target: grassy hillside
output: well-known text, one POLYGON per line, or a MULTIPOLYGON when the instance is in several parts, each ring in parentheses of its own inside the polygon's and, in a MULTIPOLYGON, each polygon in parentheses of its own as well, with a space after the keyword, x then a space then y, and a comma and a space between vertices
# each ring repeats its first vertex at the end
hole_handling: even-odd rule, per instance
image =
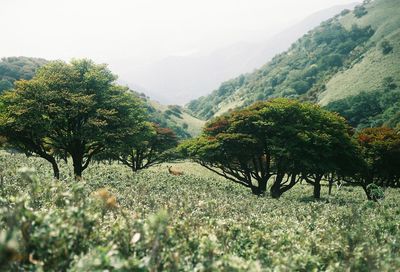
POLYGON ((348 30, 354 22, 361 26, 371 26, 375 32, 369 41, 369 48, 362 56, 362 60, 350 68, 336 74, 326 83, 326 91, 320 95, 319 99, 320 105, 325 105, 332 101, 336 100, 360 93, 360 91, 373 91, 381 89, 384 77, 392 77, 397 84, 400 85, 400 7, 399 1, 381 1, 377 0, 367 6, 368 13, 360 18, 356 18, 352 12, 342 20, 342 23, 348 30), (382 53, 382 41, 386 41, 393 47, 391 52, 387 54, 382 53))
POLYGON ((146 103, 152 116, 152 120, 164 126, 172 128, 176 132, 180 138, 188 138, 193 137, 199 135, 203 126, 205 122, 189 114, 186 109, 180 106, 176 105, 164 105, 157 102, 146 97, 146 103))
POLYGON ((210 95, 191 102, 186 106, 195 116, 205 119, 221 114, 233 108, 247 105, 259 100, 263 100, 275 97, 287 97, 316 102, 325 105, 335 100, 358 94, 363 91, 370 92, 382 89, 382 85, 385 78, 390 77, 396 85, 400 85, 400 6, 397 0, 377 0, 371 2, 367 1, 353 11, 345 10, 333 18, 324 22, 318 27, 309 32, 292 45, 290 49, 276 56, 268 63, 253 73, 244 75, 224 83, 210 95))
POLYGON ((27 80, 32 78, 35 74, 37 69, 39 68, 48 61, 43 59, 38 58, 18 57, 10 57, 6 58, 2 58, 0 61, 0 93, 5 90, 12 89, 14 81, 22 79, 26 79, 27 80))
POLYGON ((183 170, 185 174, 179 177, 169 175, 165 165, 142 171, 133 176, 129 169, 117 164, 109 165, 100 164, 89 167, 82 181, 73 181, 71 165, 62 165, 63 176, 60 182, 53 181, 49 166, 40 159, 1 153, 0 221, 0 271, 25 271, 193 271, 321 271, 396 271, 400 269, 399 243, 400 235, 400 191, 392 189, 387 189, 385 200, 379 203, 367 202, 361 188, 345 187, 334 190, 332 197, 327 195, 327 188, 323 186, 323 201, 311 201, 312 187, 305 184, 299 184, 279 200, 253 196, 240 186, 220 178, 198 166, 190 163, 175 164, 175 168, 183 170), (36 171, 21 167, 34 167, 36 171))

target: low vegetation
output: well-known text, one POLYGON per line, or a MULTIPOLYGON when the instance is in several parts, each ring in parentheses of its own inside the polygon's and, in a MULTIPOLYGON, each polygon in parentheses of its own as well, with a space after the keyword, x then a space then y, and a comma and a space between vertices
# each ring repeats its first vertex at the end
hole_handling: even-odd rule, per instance
POLYGON ((124 271, 210 271, 321 270, 396 271, 400 268, 399 245, 400 234, 399 191, 390 188, 385 191, 385 199, 378 203, 365 201, 361 187, 335 186, 330 197, 326 183, 322 187, 322 201, 312 202, 312 186, 300 183, 278 200, 253 196, 241 186, 228 182, 197 165, 186 163, 173 166, 184 171, 184 176, 171 176, 164 165, 141 171, 133 176, 130 169, 117 164, 98 164, 88 167, 84 180, 74 181, 72 164, 61 164, 62 179, 58 182, 53 181, 50 167, 37 158, 2 153, 0 157, 2 167, 0 197, 1 204, 0 215, 0 258, 1 270, 58 271, 101 271, 105 270, 124 271))
POLYGON ((329 97, 333 79, 350 71, 371 54, 387 60, 396 55, 397 45, 391 31, 378 42, 375 35, 383 29, 371 23, 380 7, 391 4, 393 0, 378 0, 373 2, 365 1, 352 12, 345 11, 305 35, 286 52, 275 57, 271 62, 255 72, 227 82, 211 95, 192 102, 188 107, 200 117, 210 120, 206 123, 190 116, 185 108, 175 105, 163 106, 117 83, 117 77, 104 65, 85 59, 44 63, 40 60, 21 58, 5 58, 0 64, 0 208, 0 271, 330 271, 400 271, 400 114, 400 95, 398 79, 391 68, 375 87, 330 101, 329 97), (240 109, 229 109, 228 105, 238 105, 240 109))

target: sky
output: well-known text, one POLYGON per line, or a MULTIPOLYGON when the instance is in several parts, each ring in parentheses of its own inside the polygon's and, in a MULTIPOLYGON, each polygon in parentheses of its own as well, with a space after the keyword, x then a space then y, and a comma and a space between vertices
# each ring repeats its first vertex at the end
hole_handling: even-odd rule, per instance
MULTIPOLYGON (((315 12, 332 6, 351 3, 356 0, 0 0, 0 22, 1 28, 0 57, 17 56, 39 57, 50 59, 90 58, 97 62, 109 63, 112 70, 114 63, 126 60, 127 65, 141 65, 154 62, 169 56, 180 56, 210 52, 236 42, 261 40, 281 31, 315 12)), ((117 73, 124 67, 116 67, 117 73)))

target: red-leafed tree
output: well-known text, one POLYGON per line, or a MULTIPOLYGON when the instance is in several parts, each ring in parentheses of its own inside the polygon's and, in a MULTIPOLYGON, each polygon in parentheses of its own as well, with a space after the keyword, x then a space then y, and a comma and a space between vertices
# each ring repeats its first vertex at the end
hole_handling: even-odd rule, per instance
POLYGON ((360 170, 359 175, 352 179, 352 181, 362 186, 368 198, 374 200, 374 196, 370 188, 373 188, 372 184, 383 187, 391 187, 400 188, 400 132, 388 127, 380 127, 378 128, 367 128, 361 131, 357 134, 355 136, 360 146, 364 165, 360 170))

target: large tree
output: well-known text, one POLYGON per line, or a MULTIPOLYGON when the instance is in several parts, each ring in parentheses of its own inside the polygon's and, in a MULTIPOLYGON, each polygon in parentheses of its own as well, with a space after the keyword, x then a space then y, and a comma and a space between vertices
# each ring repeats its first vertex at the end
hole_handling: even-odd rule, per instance
POLYGON ((110 157, 119 161, 131 168, 133 172, 147 168, 164 162, 172 157, 173 155, 172 149, 177 146, 178 142, 176 134, 169 128, 164 128, 154 123, 149 123, 143 125, 137 135, 131 135, 122 140, 116 147, 112 147, 108 152, 110 157))
POLYGON ((358 173, 347 179, 349 182, 362 186, 369 200, 376 200, 371 189, 375 185, 383 187, 389 187, 400 188, 400 132, 387 127, 379 127, 377 128, 367 128, 359 132, 355 135, 361 149, 361 154, 363 161, 362 167, 358 168, 358 173))
POLYGON ((0 120, 0 133, 7 137, 11 142, 25 151, 39 155, 52 163, 55 170, 55 176, 58 177, 58 169, 56 169, 55 154, 61 154, 72 158, 75 177, 80 177, 82 173, 88 166, 94 155, 98 154, 104 150, 111 144, 130 135, 137 135, 137 130, 141 127, 145 119, 143 107, 139 99, 123 87, 119 86, 115 83, 116 77, 107 69, 106 65, 98 65, 89 60, 73 60, 69 64, 61 61, 51 62, 40 69, 32 80, 16 82, 14 90, 5 93, 1 99, 3 104, 0 120))
POLYGON ((226 178, 251 189, 254 194, 263 194, 266 190, 268 181, 274 176, 274 182, 271 187, 270 193, 272 197, 278 198, 285 192, 294 186, 299 180, 304 179, 315 185, 314 196, 318 198, 320 194, 320 182, 323 175, 339 170, 342 166, 341 159, 351 163, 351 156, 356 153, 344 119, 333 113, 323 110, 316 105, 285 99, 275 99, 267 102, 260 102, 241 110, 235 111, 211 121, 207 124, 202 135, 198 138, 182 144, 180 148, 182 152, 212 171, 226 178))

